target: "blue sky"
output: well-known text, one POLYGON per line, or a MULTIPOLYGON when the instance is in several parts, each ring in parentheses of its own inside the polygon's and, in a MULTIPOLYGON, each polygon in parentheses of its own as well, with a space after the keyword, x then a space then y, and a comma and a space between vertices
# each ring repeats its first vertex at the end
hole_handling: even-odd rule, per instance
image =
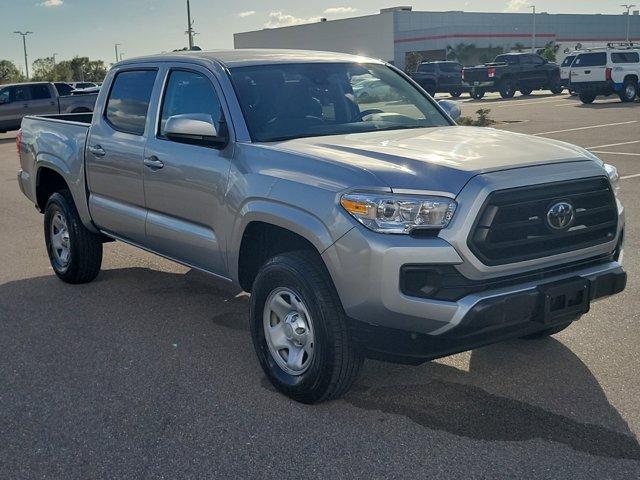
MULTIPOLYGON (((30 30, 35 32, 28 40, 30 61, 57 53, 60 60, 79 55, 114 62, 114 43, 119 42, 126 57, 155 53, 185 46, 186 42, 186 0, 0 0, 0 58, 7 58, 23 65, 21 39, 11 32, 18 30, 30 30)), ((337 18, 375 13, 381 8, 396 5, 412 5, 415 10, 444 10, 442 1, 420 0, 327 0, 290 0, 268 1, 246 0, 191 0, 196 32, 201 32, 196 38, 196 44, 208 49, 233 47, 232 33, 295 23, 320 17, 337 18)), ((447 0, 445 10, 486 11, 529 11, 527 6, 535 3, 539 11, 554 13, 621 13, 620 1, 598 0, 582 0, 578 2, 571 0, 447 0)))

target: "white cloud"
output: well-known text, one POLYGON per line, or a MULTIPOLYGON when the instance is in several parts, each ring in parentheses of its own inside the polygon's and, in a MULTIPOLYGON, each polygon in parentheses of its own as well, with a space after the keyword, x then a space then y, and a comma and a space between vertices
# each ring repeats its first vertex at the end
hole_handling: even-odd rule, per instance
POLYGON ((62 0, 45 0, 39 4, 40 6, 47 7, 58 7, 63 5, 64 1, 62 0))
POLYGON ((504 10, 506 12, 516 12, 521 10, 527 6, 530 2, 527 0, 510 0, 507 4, 504 10))
POLYGON ((299 18, 289 14, 286 14, 281 11, 271 11, 268 16, 268 21, 263 25, 267 28, 273 28, 296 25, 304 24, 308 23, 312 23, 320 21, 320 17, 299 18))
POLYGON ((256 12, 255 10, 251 10, 249 11, 245 11, 238 13, 238 16, 242 18, 248 17, 253 15, 257 13, 256 12))
POLYGON ((330 7, 324 10, 325 15, 326 14, 343 14, 354 13, 358 11, 358 9, 357 8, 349 7, 330 7))

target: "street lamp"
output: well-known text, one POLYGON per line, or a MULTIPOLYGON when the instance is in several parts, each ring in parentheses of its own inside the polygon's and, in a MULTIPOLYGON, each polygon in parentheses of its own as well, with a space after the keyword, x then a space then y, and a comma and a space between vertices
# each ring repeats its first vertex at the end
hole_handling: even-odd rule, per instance
POLYGON ((626 42, 630 42, 630 9, 636 6, 635 4, 622 4, 621 7, 626 8, 627 12, 626 34, 626 42))
POLYGON ((123 44, 117 43, 115 45, 115 50, 116 62, 117 64, 120 60, 120 57, 118 51, 118 47, 122 45, 123 44))
POLYGON ((535 52, 536 34, 536 5, 532 5, 528 8, 532 8, 532 38, 532 53, 537 53, 535 52))
POLYGON ((23 42, 24 55, 25 65, 26 78, 28 81, 29 77, 28 58, 27 54, 26 37, 29 35, 35 33, 30 31, 24 32, 18 31, 14 31, 14 33, 22 36, 23 42))
POLYGON ((57 53, 53 53, 52 57, 53 59, 53 65, 55 68, 56 64, 56 56, 58 55, 57 53))

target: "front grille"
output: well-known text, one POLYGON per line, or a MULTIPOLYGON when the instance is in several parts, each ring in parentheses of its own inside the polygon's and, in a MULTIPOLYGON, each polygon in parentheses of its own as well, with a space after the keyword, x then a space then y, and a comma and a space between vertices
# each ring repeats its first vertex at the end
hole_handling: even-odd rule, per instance
POLYGON ((605 176, 586 179, 545 184, 497 191, 490 194, 482 208, 467 243, 472 252, 486 265, 500 265, 544 257, 589 247, 612 241, 616 236, 618 218, 615 198, 610 183, 605 176), (568 229, 555 232, 547 223, 547 211, 558 202, 568 202, 574 207, 575 219, 568 229))

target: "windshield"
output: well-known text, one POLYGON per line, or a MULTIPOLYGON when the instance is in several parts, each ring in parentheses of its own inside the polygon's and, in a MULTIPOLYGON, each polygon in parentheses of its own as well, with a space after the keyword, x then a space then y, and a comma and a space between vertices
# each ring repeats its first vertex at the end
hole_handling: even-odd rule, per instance
POLYGON ((231 68, 231 76, 253 141, 268 142, 303 137, 355 133, 397 129, 448 126, 449 122, 423 93, 387 66, 375 64, 337 63, 290 64, 252 66, 231 68))

